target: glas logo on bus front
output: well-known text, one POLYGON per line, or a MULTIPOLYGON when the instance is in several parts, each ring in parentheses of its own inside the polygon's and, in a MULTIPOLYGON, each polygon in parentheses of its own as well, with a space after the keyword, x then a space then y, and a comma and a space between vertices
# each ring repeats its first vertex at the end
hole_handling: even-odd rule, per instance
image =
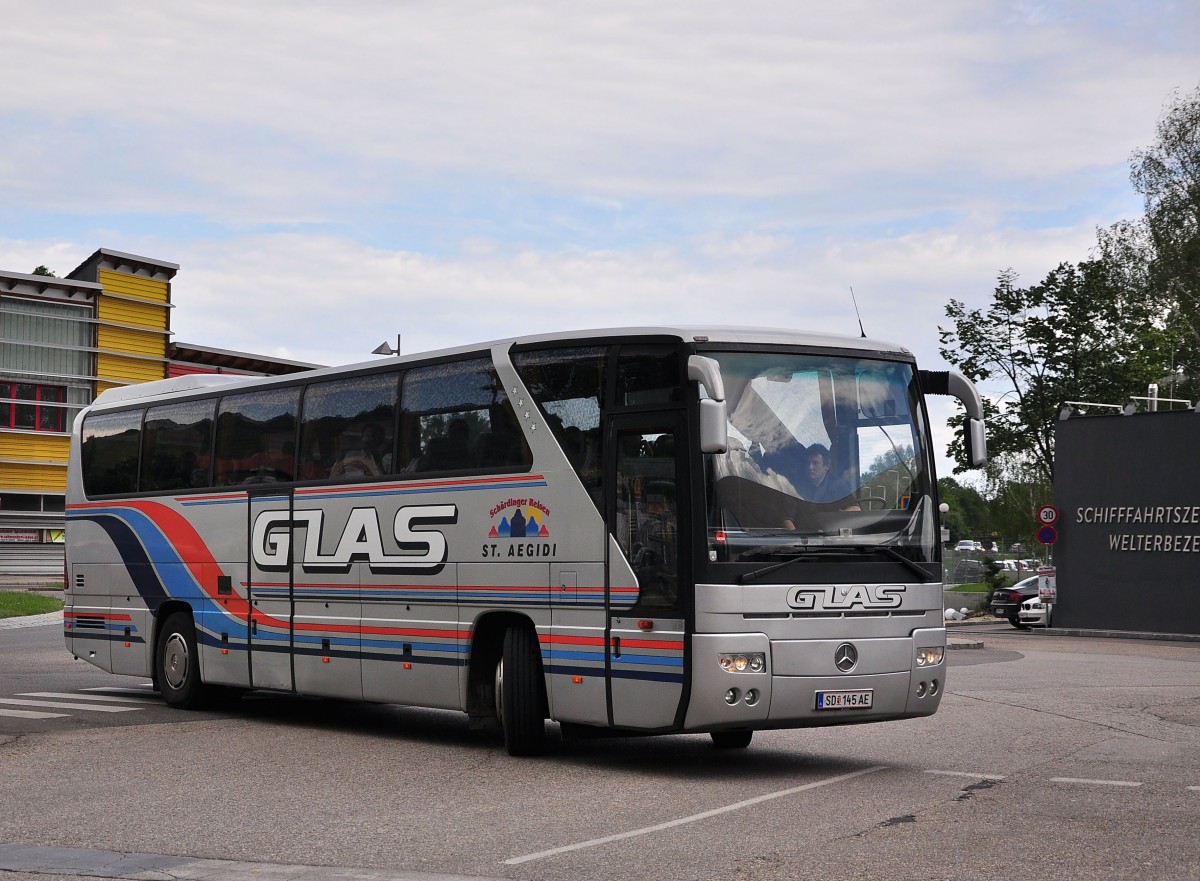
POLYGON ((371 507, 353 508, 331 554, 321 553, 325 511, 318 509, 287 511, 264 511, 255 518, 252 534, 253 562, 263 571, 287 571, 293 535, 302 529, 306 533, 302 544, 297 547, 297 560, 305 572, 349 572, 353 561, 366 561, 373 573, 407 570, 437 571, 446 563, 448 548, 445 536, 441 531, 426 527, 438 524, 455 524, 458 518, 457 505, 402 506, 396 513, 391 528, 396 544, 404 553, 391 555, 384 550, 377 509, 371 507))
POLYGON ((902 585, 883 585, 879 586, 857 585, 831 585, 820 587, 803 586, 794 588, 789 592, 787 602, 793 608, 803 611, 830 610, 843 610, 858 607, 865 609, 888 609, 900 607, 906 587, 902 585))

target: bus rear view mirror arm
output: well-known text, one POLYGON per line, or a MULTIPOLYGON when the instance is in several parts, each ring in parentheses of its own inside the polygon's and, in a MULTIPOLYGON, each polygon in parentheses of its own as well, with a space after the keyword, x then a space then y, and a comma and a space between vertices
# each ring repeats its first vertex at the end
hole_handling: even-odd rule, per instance
POLYGON ((728 449, 728 417, 723 384, 719 363, 714 359, 700 355, 690 355, 688 362, 688 379, 697 382, 703 387, 707 397, 700 400, 700 450, 705 453, 725 453, 728 449))
POLYGON ((934 371, 920 370, 919 375, 923 391, 927 395, 932 394, 952 396, 962 402, 966 410, 967 419, 964 428, 964 438, 968 461, 973 468, 983 467, 987 462, 986 438, 982 400, 973 383, 960 373, 953 371, 934 371))

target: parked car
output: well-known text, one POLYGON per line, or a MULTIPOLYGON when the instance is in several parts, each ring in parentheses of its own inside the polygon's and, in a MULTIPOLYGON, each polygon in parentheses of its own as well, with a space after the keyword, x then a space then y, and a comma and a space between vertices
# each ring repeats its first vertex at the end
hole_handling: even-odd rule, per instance
POLYGON ((1014 553, 1020 553, 1024 551, 1024 547, 1023 544, 1018 542, 1019 543, 1013 543, 1009 548, 1009 552, 1014 553))
POLYGON ((1032 626, 1051 626, 1052 616, 1052 606, 1043 603, 1036 594, 1022 602, 1018 615, 1019 625, 1032 626))
POLYGON ((1031 597, 1037 600, 1038 592, 1038 575, 1033 575, 1012 585, 997 589, 992 595, 989 605, 990 612, 997 617, 1006 618, 1012 626, 1021 629, 1027 629, 1030 625, 1020 619, 1021 605, 1031 597))
POLYGON ((970 540, 961 540, 956 545, 955 550, 961 552, 972 552, 978 549, 978 543, 970 540))
POLYGON ((1038 567, 1036 561, 1008 559, 1004 560, 997 560, 996 564, 1003 576, 1014 582, 1036 574, 1038 567))
POLYGON ((958 562, 953 570, 953 583, 960 584, 982 581, 986 575, 986 569, 981 561, 970 559, 963 559, 958 562))

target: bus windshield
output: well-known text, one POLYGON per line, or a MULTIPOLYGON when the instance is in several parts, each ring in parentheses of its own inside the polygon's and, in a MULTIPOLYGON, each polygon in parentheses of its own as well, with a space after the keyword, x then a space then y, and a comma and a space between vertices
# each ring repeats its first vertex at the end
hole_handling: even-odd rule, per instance
POLYGON ((912 364, 832 355, 721 351, 707 353, 720 363, 729 413, 729 451, 705 456, 709 558, 715 562, 749 562, 820 550, 853 552, 869 549, 916 562, 936 561, 936 518, 932 509, 931 476, 923 415, 912 364))

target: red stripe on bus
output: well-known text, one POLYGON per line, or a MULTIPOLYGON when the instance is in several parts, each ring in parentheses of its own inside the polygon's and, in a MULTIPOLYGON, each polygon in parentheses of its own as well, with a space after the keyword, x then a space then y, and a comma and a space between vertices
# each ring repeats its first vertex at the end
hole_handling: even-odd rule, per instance
POLYGON ((67 610, 64 610, 64 617, 71 618, 79 617, 98 618, 115 621, 131 621, 131 616, 127 614, 107 613, 67 610))
POLYGON ((407 489, 419 490, 452 487, 466 488, 473 486, 486 487, 516 482, 545 481, 544 474, 482 479, 469 479, 463 478, 451 480, 388 483, 374 484, 356 484, 352 486, 320 487, 297 489, 296 496, 317 496, 338 493, 370 491, 371 492, 384 492, 392 490, 407 489))

